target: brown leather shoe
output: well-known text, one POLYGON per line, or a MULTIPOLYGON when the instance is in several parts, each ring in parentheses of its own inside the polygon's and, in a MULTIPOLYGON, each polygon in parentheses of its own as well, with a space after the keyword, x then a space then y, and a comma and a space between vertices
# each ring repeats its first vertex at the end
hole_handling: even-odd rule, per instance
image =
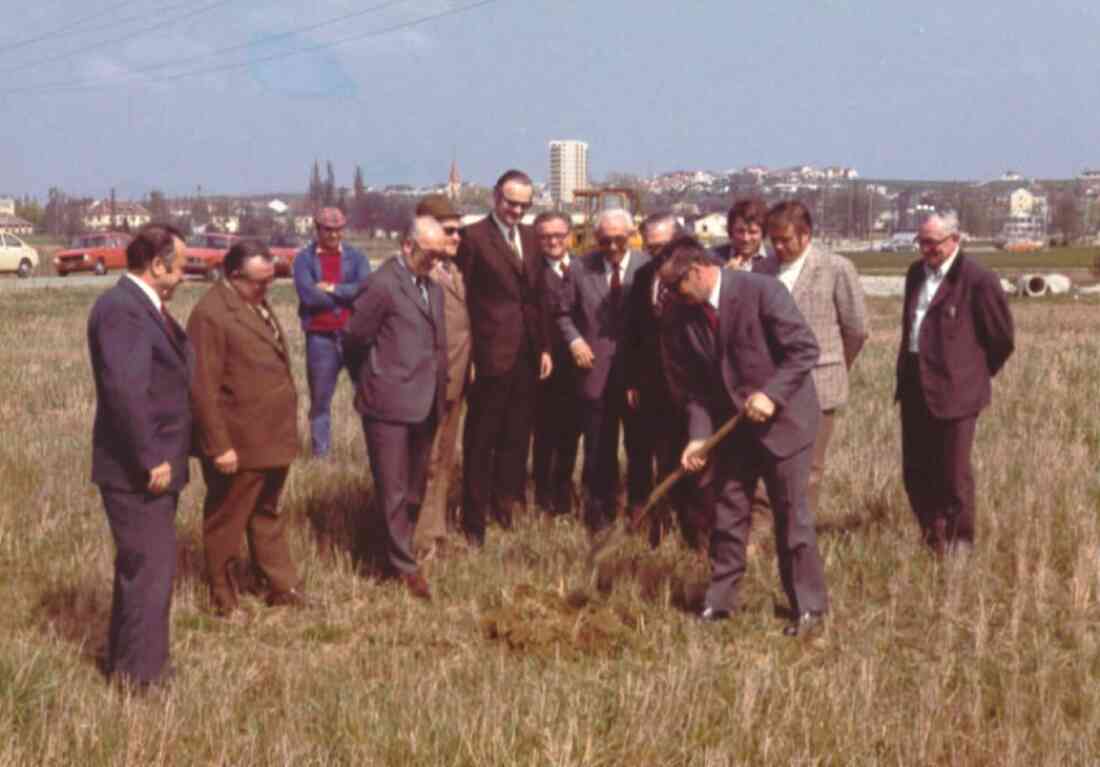
POLYGON ((270 607, 283 607, 304 608, 310 606, 312 603, 310 599, 301 589, 297 588, 283 591, 274 591, 269 592, 265 600, 266 604, 270 607))
POLYGON ((429 586, 423 575, 419 572, 404 573, 399 576, 399 579, 414 597, 427 601, 431 601, 431 594, 429 586))

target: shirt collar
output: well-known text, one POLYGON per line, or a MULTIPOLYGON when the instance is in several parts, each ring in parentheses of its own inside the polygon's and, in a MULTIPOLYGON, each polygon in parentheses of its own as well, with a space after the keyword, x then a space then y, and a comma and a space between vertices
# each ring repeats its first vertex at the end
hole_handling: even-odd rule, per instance
POLYGON ((125 276, 135 283, 151 301, 158 312, 162 312, 162 300, 155 290, 144 281, 130 272, 126 272, 125 276))
POLYGON ((490 217, 502 233, 507 241, 509 241, 509 234, 513 229, 500 220, 497 216, 494 210, 490 212, 490 217))
MULTIPOLYGON (((631 251, 627 250, 622 259, 619 265, 622 274, 624 275, 629 265, 631 256, 631 251)), ((604 258, 605 274, 611 274, 611 263, 605 256, 604 258)))
POLYGON ((560 275, 561 273, 562 267, 567 267, 570 263, 570 255, 567 251, 560 260, 554 260, 544 256, 545 261, 550 268, 560 275))
POLYGON ((793 270, 800 270, 804 264, 810 249, 810 245, 807 245, 807 247, 799 257, 790 262, 785 263, 780 261, 779 266, 779 272, 784 273, 793 270))
POLYGON ((719 271, 718 277, 708 299, 708 303, 717 311, 719 308, 719 300, 722 281, 722 272, 719 271))

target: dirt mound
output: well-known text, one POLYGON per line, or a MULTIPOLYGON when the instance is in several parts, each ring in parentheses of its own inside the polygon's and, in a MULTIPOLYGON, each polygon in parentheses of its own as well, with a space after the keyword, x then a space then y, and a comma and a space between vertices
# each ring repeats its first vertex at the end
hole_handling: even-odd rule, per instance
POLYGON ((500 594, 482 609, 481 625, 484 636, 489 640, 502 642, 512 651, 544 656, 571 658, 616 654, 638 644, 640 617, 625 607, 594 602, 583 592, 563 593, 555 590, 539 589, 527 584, 519 584, 509 593, 500 594))

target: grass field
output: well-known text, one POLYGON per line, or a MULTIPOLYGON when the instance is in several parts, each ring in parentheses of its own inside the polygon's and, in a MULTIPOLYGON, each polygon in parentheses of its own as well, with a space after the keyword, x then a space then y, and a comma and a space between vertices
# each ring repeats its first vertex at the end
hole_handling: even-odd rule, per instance
MULTIPOLYGON (((588 539, 579 524, 528 517, 509 535, 493 530, 482 553, 428 563, 436 599, 430 606, 355 572, 342 520, 361 511, 370 494, 363 442, 346 383, 335 400, 334 460, 295 464, 283 503, 292 520, 292 549, 320 606, 306 611, 267 610, 250 598, 247 624, 225 624, 206 615, 199 539, 202 480, 191 482, 180 503, 181 572, 174 601, 172 649, 177 675, 170 689, 137 700, 107 687, 97 669, 109 604, 113 551, 99 496, 88 479, 93 390, 83 339, 85 317, 96 290, 23 290, 0 297, 0 604, 0 765, 1089 765, 1100 764, 1100 416, 1095 400, 1100 356, 1095 301, 1015 301, 1019 349, 995 385, 994 404, 980 420, 975 452, 980 542, 970 558, 936 562, 920 547, 900 483, 898 423, 891 399, 899 301, 871 300, 874 334, 853 372, 853 402, 838 424, 817 525, 834 609, 823 635, 808 641, 782 637, 782 597, 767 520, 760 520, 742 592, 743 610, 726 625, 702 625, 691 616, 707 577, 706 565, 672 538, 653 551, 635 539, 609 557, 600 576, 602 590, 577 596, 588 539)), ((291 333, 304 426, 305 379, 291 289, 281 284, 274 293, 278 314, 291 333)), ((184 285, 173 312, 184 321, 204 285, 184 285)))
MULTIPOLYGON (((1023 272, 1068 272, 1077 280, 1090 280, 1090 272, 1100 257, 1100 248, 1090 247, 1067 247, 1046 249, 1029 253, 1014 253, 993 250, 969 251, 976 259, 1006 277, 1014 277, 1023 272)), ((896 253, 865 252, 846 254, 853 262, 861 274, 903 274, 910 263, 920 257, 916 250, 896 253)))

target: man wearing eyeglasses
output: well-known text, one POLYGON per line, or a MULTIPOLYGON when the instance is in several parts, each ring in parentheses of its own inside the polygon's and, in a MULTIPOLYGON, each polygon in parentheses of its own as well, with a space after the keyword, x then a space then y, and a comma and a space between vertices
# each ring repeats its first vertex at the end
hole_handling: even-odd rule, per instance
MULTIPOLYGON (((569 350, 556 326, 551 324, 549 332, 553 370, 550 376, 539 383, 538 389, 532 451, 532 463, 536 502, 543 510, 555 515, 571 514, 573 503, 573 479, 580 435, 580 426, 572 360, 569 350)), ((568 251, 572 222, 567 214, 548 210, 535 218, 534 227, 541 259, 542 287, 547 305, 553 305, 576 262, 568 251)))
POLYGON ((298 452, 297 401, 285 331, 265 299, 274 275, 274 264, 266 246, 252 239, 235 243, 224 259, 226 279, 213 285, 194 307, 188 322, 188 333, 195 347, 196 365, 192 388, 198 450, 207 491, 203 507, 203 541, 212 608, 216 615, 232 619, 239 606, 239 557, 242 539, 247 539, 252 568, 267 582, 267 604, 299 607, 307 604, 287 541, 287 517, 277 508, 290 466, 298 452))
POLYGON ((593 533, 608 527, 615 517, 619 477, 618 452, 621 432, 624 436, 628 463, 628 501, 632 507, 643 505, 648 491, 645 468, 639 449, 642 444, 637 413, 627 405, 626 344, 628 309, 637 271, 649 261, 649 255, 629 249, 629 240, 635 229, 631 215, 621 208, 602 211, 595 226, 599 250, 580 258, 562 287, 555 313, 558 328, 571 354, 577 372, 576 389, 581 402, 581 415, 584 434, 584 462, 582 478, 585 490, 585 522, 593 533))
POLYGON ((958 217, 950 212, 933 214, 920 227, 917 241, 922 258, 910 266, 906 278, 895 397, 901 409, 903 480, 924 541, 938 557, 950 551, 969 551, 975 541, 975 494, 971 455, 977 416, 991 401, 991 381, 1014 350, 1014 323, 1004 293, 995 274, 961 251, 958 217))
POLYGON ((433 442, 427 470, 427 482, 424 500, 417 519, 413 542, 414 551, 420 561, 447 553, 450 518, 448 504, 450 482, 456 455, 458 428, 469 379, 471 339, 465 284, 461 273, 454 264, 461 238, 461 222, 459 214, 445 195, 433 194, 422 199, 416 209, 417 216, 430 216, 440 224, 445 238, 444 247, 430 274, 432 280, 442 288, 447 342, 448 374, 447 392, 444 411, 433 442))
POLYGON ((468 310, 471 324, 475 380, 471 390, 463 437, 464 488, 462 526, 469 541, 477 547, 484 543, 487 519, 492 516, 503 529, 510 529, 514 515, 526 508, 526 468, 533 423, 537 381, 551 375, 552 363, 547 341, 545 309, 539 287, 538 253, 532 230, 520 222, 533 201, 533 183, 523 171, 509 170, 499 178, 494 188, 494 207, 486 219, 466 227, 456 260, 466 282, 468 310))
POLYGON ((443 229, 433 217, 418 216, 407 230, 400 253, 386 262, 365 281, 359 297, 355 301, 345 340, 350 353, 361 360, 355 406, 361 416, 374 483, 374 511, 384 533, 382 543, 387 574, 398 578, 415 597, 428 600, 432 595, 412 550, 414 527, 424 497, 428 462, 436 427, 446 408, 448 364, 443 289, 428 277, 436 261, 444 257, 447 245, 443 229))
POLYGON ((293 263, 293 278, 299 301, 299 314, 305 337, 307 378, 310 392, 309 416, 312 450, 314 457, 326 457, 331 449, 331 404, 341 369, 347 368, 350 376, 355 376, 343 351, 343 333, 349 317, 350 307, 371 268, 367 258, 356 249, 342 242, 346 218, 338 208, 322 208, 314 217, 316 240, 298 253, 293 263))

